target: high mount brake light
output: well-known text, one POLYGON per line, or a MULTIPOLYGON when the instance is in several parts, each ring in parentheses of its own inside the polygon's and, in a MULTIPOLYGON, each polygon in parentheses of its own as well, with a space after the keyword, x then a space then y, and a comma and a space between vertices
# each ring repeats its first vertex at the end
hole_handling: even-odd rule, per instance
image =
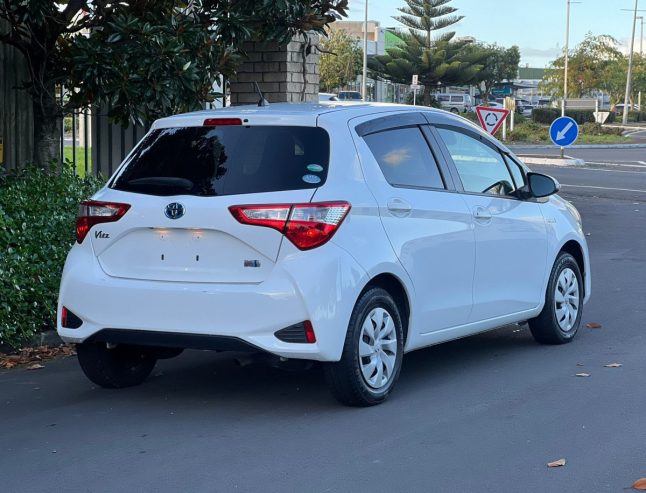
POLYGON ((210 118, 203 121, 203 126, 229 126, 242 125, 242 120, 239 118, 210 118))
POLYGON ((240 223, 273 228, 284 234, 298 249, 305 250, 315 248, 324 244, 331 239, 352 207, 347 201, 331 202, 292 204, 258 205, 241 205, 229 207, 230 212, 240 223))
POLYGON ((128 204, 107 202, 95 201, 90 200, 81 202, 76 222, 76 238, 79 244, 83 242, 89 231, 96 224, 112 222, 118 221, 128 211, 131 206, 128 204))

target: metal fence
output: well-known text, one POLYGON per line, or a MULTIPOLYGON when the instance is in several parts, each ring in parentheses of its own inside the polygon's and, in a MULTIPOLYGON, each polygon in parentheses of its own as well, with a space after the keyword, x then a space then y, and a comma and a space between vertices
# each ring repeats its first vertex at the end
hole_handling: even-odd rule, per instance
MULTIPOLYGON (((61 162, 71 166, 78 176, 99 175, 106 177, 110 176, 131 150, 147 132, 150 127, 132 126, 125 128, 110 122, 107 116, 110 107, 97 106, 92 108, 79 110, 66 114, 60 122, 60 154, 62 158, 61 162)), ((66 95, 62 91, 59 95, 62 104, 66 95)))
MULTIPOLYGON (((135 146, 149 130, 150 125, 132 125, 125 128, 110 122, 108 118, 110 107, 106 105, 98 106, 73 111, 62 116, 58 123, 60 135, 60 153, 57 157, 62 166, 71 166, 76 174, 80 176, 92 175, 109 177, 135 146)), ((18 91, 16 88, 27 76, 17 64, 14 52, 0 46, 0 68, 7 67, 11 70, 0 70, 0 155, 3 151, 4 159, 0 156, 0 163, 7 170, 16 170, 32 159, 33 149, 33 118, 32 99, 26 91, 18 91)), ((62 107, 67 100, 68 92, 65 88, 57 87, 56 96, 62 107)), ((205 104, 203 109, 215 109, 223 106, 223 102, 221 98, 214 102, 205 104)))
MULTIPOLYGON (((23 56, 14 48, 4 43, 0 43, 0 163, 5 169, 10 170, 16 169, 25 162, 31 159, 33 151, 33 120, 32 101, 30 96, 26 90, 20 88, 29 74, 27 65, 23 56)), ((6 32, 8 28, 6 21, 0 18, 0 32, 6 32)))

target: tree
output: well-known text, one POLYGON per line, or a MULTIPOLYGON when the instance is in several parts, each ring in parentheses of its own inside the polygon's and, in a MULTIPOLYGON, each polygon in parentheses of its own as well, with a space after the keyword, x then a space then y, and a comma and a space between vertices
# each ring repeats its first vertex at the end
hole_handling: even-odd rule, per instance
POLYGON ((355 80, 361 68, 362 62, 362 49, 357 45, 357 41, 343 31, 333 29, 328 33, 328 37, 323 39, 320 44, 321 49, 320 70, 320 83, 323 90, 328 92, 346 85, 350 82, 355 80))
POLYGON ((408 28, 408 32, 397 33, 404 43, 388 50, 386 55, 374 57, 371 61, 371 70, 378 76, 402 83, 410 83, 413 74, 418 74, 420 83, 424 85, 423 101, 426 106, 431 103, 431 93, 439 84, 450 85, 462 85, 474 82, 478 73, 482 68, 481 64, 484 59, 484 53, 480 50, 469 49, 470 40, 456 40, 454 32, 443 33, 434 37, 435 33, 460 21, 464 16, 455 15, 457 9, 448 5, 451 0, 406 0, 406 6, 398 9, 403 15, 394 18, 408 28))
POLYGON ((644 101, 646 101, 646 56, 640 55, 635 55, 633 71, 633 82, 632 87, 635 94, 642 92, 642 106, 639 110, 644 113, 644 101))
POLYGON ((8 26, 8 30, 0 31, 0 42, 14 47, 25 56, 30 74, 22 86, 30 92, 33 102, 35 149, 33 159, 36 165, 45 166, 58 155, 59 139, 57 128, 58 118, 76 108, 107 101, 110 119, 123 124, 150 121, 163 115, 196 108, 209 97, 213 84, 220 74, 232 75, 242 54, 238 49, 246 39, 260 39, 285 41, 298 32, 313 30, 323 33, 325 25, 346 14, 348 0, 190 0, 131 0, 119 2, 108 0, 28 0, 0 2, 0 17, 8 26), (58 96, 61 85, 69 89, 69 97, 61 102, 58 96))
POLYGON ((518 47, 514 46, 506 48, 494 44, 486 46, 478 46, 477 48, 484 50, 485 56, 482 69, 477 76, 483 86, 482 97, 487 102, 489 97, 494 86, 499 83, 512 80, 516 78, 520 61, 520 51, 518 47))
MULTIPOLYGON (((621 98, 625 89, 627 66, 627 60, 617 48, 617 41, 608 35, 594 36, 589 32, 585 38, 573 51, 569 56, 568 65, 568 97, 579 98, 599 90, 609 93, 613 104, 621 98)), ((564 73, 564 54, 553 61, 547 70, 540 87, 555 96, 563 97, 564 73)))

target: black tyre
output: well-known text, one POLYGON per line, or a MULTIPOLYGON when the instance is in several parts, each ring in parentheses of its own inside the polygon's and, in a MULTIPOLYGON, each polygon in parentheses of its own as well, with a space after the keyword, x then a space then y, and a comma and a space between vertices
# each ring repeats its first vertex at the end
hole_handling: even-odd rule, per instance
POLYGON ((325 375, 332 394, 343 404, 353 406, 369 406, 381 403, 388 397, 398 378, 402 364, 404 335, 400 312, 395 302, 388 292, 380 288, 372 288, 365 292, 357 302, 350 319, 341 360, 325 364, 325 375))
POLYGON ((583 282, 579 266, 572 255, 562 252, 558 256, 552 269, 547 288, 544 308, 537 317, 528 321, 532 335, 537 342, 545 344, 564 344, 572 341, 578 330, 581 320, 583 296, 583 282))
POLYGON ((166 347, 151 347, 147 348, 155 359, 171 359, 176 357, 180 355, 184 352, 184 348, 166 347))
POLYGON ((156 359, 151 351, 138 346, 119 345, 111 349, 104 343, 83 343, 76 346, 78 360, 84 373, 93 383, 106 388, 123 388, 141 384, 150 374, 156 363, 156 359))
POLYGON ((450 108, 450 112, 455 113, 459 113, 459 110, 456 108, 450 108))

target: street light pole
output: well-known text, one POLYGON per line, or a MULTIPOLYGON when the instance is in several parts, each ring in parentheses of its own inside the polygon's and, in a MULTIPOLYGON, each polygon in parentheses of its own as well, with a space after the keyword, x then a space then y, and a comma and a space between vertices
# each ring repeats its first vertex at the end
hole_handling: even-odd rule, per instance
POLYGON ((629 61, 627 77, 625 97, 624 102, 622 124, 626 126, 628 121, 629 103, 630 93, 631 89, 632 75, 632 70, 634 50, 634 42, 636 26, 637 15, 638 5, 638 0, 635 0, 634 14, 633 21, 632 34, 630 42, 630 46, 629 61))
POLYGON ((365 11, 364 22, 363 57, 363 63, 362 86, 362 96, 365 102, 367 99, 367 58, 368 36, 368 0, 365 0, 365 11))
POLYGON ((570 18, 570 12, 571 0, 566 0, 566 30, 565 45, 564 82, 564 86, 561 116, 565 116, 565 109, 567 97, 568 87, 568 73, 569 51, 569 40, 570 18))
MULTIPOLYGON (((643 63, 643 41, 644 35, 643 31, 644 23, 644 16, 639 16, 636 18, 640 19, 641 23, 640 34, 640 62, 643 63)), ((642 94, 641 87, 638 93, 638 101, 639 111, 643 111, 642 105, 642 94)))

